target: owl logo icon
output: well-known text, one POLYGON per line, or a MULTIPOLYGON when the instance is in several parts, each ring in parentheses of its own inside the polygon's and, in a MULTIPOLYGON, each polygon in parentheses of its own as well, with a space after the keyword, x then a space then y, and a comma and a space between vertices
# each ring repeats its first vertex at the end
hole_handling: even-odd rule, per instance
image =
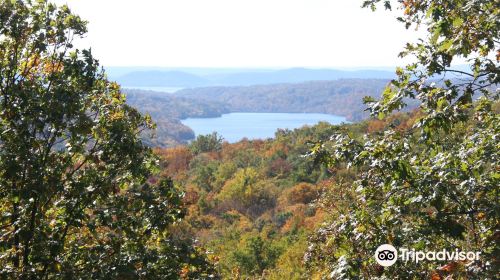
POLYGON ((382 266, 387 267, 393 265, 397 260, 397 249, 393 246, 389 244, 383 244, 377 248, 374 256, 377 263, 381 265, 382 266))

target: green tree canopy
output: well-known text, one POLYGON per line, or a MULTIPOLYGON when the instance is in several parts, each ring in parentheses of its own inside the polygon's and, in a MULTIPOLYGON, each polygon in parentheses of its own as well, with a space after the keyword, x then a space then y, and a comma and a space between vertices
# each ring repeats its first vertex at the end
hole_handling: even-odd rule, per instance
POLYGON ((213 133, 205 135, 201 135, 197 136, 197 138, 190 143, 189 148, 195 155, 198 154, 208 152, 217 152, 221 150, 222 146, 223 139, 217 132, 213 132, 213 133))
MULTIPOLYGON (((180 206, 181 195, 167 179, 153 185, 147 182, 158 163, 150 150, 142 143, 139 135, 143 130, 153 128, 151 120, 127 105, 118 85, 108 81, 90 50, 76 50, 72 44, 73 40, 86 34, 86 23, 64 6, 59 7, 46 1, 19 1, 1 0, 0 5, 0 255, 0 279, 97 279, 177 278, 184 263, 197 262, 197 257, 188 258, 193 248, 188 244, 175 246, 166 228, 183 215, 180 206)), ((189 269, 183 273, 187 276, 193 271, 189 269)))

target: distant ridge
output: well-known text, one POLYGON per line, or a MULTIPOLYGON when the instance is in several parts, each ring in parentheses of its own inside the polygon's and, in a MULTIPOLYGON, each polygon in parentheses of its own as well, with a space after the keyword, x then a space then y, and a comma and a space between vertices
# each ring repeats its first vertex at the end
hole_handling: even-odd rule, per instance
POLYGON ((245 86, 284 83, 298 83, 310 81, 323 81, 343 79, 391 79, 395 77, 395 72, 379 70, 354 70, 350 71, 344 70, 324 69, 291 68, 282 70, 254 70, 246 71, 242 70, 228 71, 216 71, 196 74, 178 70, 144 70, 134 71, 123 74, 111 78, 115 80, 123 86, 131 87, 135 86, 162 87, 191 87, 224 86, 245 86))
POLYGON ((242 86, 259 85, 283 83, 298 83, 310 81, 323 81, 343 79, 352 79, 356 78, 369 79, 391 79, 395 77, 394 72, 374 70, 360 70, 348 71, 329 69, 317 69, 295 68, 281 70, 270 72, 247 72, 224 75, 217 75, 206 77, 212 81, 213 85, 224 86, 242 86))
POLYGON ((208 81, 199 76, 192 74, 180 71, 163 71, 154 70, 150 71, 137 71, 128 73, 117 78, 116 79, 117 82, 124 86, 148 86, 153 87, 157 86, 160 87, 164 86, 169 87, 193 87, 207 85, 208 81))

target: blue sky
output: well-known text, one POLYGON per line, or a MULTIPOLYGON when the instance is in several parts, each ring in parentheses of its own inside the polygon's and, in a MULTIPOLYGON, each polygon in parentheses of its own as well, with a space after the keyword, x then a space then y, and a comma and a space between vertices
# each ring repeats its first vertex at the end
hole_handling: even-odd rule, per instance
POLYGON ((397 56, 406 41, 416 41, 418 34, 413 30, 406 30, 403 25, 396 21, 396 15, 402 11, 390 12, 380 10, 376 12, 360 8, 362 0, 140 0, 53 0, 59 4, 66 3, 78 14, 89 21, 89 33, 83 41, 77 42, 79 47, 91 46, 94 53, 104 66, 211 67, 313 67, 318 68, 373 67, 402 65, 403 63, 397 56))

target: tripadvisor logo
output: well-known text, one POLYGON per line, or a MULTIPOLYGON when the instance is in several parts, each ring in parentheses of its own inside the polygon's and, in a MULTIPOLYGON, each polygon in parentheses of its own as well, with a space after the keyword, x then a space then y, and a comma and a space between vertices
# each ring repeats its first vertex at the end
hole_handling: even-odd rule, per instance
POLYGON ((389 244, 384 244, 380 246, 376 250, 375 254, 375 258, 378 264, 385 267, 393 265, 397 260, 398 253, 396 249, 396 248, 389 244))
POLYGON ((377 248, 374 255, 375 259, 379 265, 386 267, 391 266, 399 259, 406 262, 411 261, 418 263, 419 261, 428 260, 432 261, 436 260, 441 261, 475 261, 479 260, 480 252, 466 252, 457 250, 453 251, 448 251, 444 249, 440 251, 430 251, 426 252, 413 250, 415 249, 400 248, 399 251, 393 246, 389 244, 383 244, 377 248))

